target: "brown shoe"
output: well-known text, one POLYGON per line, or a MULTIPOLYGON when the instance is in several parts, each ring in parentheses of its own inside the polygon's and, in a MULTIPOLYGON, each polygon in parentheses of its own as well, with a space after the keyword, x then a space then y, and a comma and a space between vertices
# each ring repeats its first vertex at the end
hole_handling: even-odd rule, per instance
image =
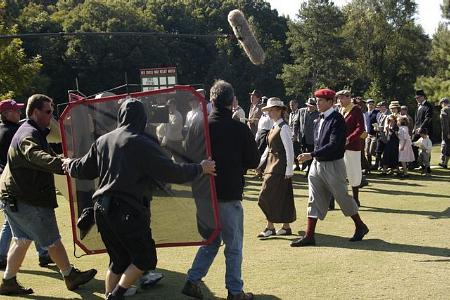
POLYGON ((12 278, 7 280, 3 279, 2 283, 0 286, 0 295, 28 295, 33 293, 33 290, 30 288, 25 288, 18 283, 15 276, 12 278))
POLYGON ((97 272, 97 270, 93 269, 88 270, 83 272, 75 268, 73 268, 68 276, 64 276, 64 280, 67 288, 72 291, 73 290, 77 289, 79 286, 84 284, 88 282, 92 279, 93 279, 97 272))
POLYGON ((234 295, 232 295, 229 291, 228 293, 227 300, 252 300, 254 299, 254 295, 251 293, 246 293, 242 291, 241 293, 234 295))
POLYGON ((188 280, 187 280, 182 290, 182 293, 187 296, 198 299, 203 299, 203 295, 199 284, 197 283, 192 282, 188 280))

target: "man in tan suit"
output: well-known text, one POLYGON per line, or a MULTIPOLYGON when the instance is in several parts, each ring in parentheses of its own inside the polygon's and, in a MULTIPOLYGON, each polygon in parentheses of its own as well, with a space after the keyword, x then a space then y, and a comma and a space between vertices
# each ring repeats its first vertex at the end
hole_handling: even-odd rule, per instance
POLYGON ((260 118, 262 114, 261 105, 260 105, 262 94, 259 90, 254 90, 250 95, 251 106, 250 107, 248 121, 248 125, 250 129, 254 136, 255 136, 258 128, 258 123, 260 118))

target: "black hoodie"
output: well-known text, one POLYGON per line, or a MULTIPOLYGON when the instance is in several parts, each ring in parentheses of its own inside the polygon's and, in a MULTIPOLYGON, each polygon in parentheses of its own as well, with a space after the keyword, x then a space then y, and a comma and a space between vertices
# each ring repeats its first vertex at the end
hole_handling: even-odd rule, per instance
POLYGON ((192 180, 202 173, 202 167, 198 164, 179 164, 175 163, 163 153, 159 145, 146 136, 144 132, 147 120, 144 105, 137 99, 128 99, 121 106, 118 113, 118 128, 100 137, 92 145, 90 150, 84 157, 72 160, 69 165, 69 173, 71 177, 82 179, 94 179, 99 177, 98 190, 93 194, 94 199, 103 195, 113 196, 128 201, 133 201, 137 204, 143 204, 144 199, 150 199, 151 195, 146 194, 154 179, 165 182, 182 183, 192 180))

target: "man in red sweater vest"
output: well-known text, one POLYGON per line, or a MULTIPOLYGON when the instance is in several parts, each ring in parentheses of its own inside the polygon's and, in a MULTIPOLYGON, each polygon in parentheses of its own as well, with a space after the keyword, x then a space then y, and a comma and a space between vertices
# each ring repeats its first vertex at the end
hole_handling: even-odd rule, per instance
POLYGON ((360 207, 359 194, 359 188, 362 179, 361 158, 361 151, 362 147, 361 142, 361 135, 365 130, 364 119, 362 111, 358 106, 351 103, 351 92, 348 90, 342 90, 336 93, 336 95, 338 100, 341 105, 340 112, 344 116, 346 127, 346 139, 344 159, 347 174, 347 178, 350 185, 352 187, 353 197, 360 207))

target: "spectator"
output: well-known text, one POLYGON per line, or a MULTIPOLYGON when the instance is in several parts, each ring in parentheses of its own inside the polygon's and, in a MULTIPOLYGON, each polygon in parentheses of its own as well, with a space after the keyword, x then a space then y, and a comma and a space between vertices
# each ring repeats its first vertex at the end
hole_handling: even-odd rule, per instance
POLYGON ((260 100, 261 102, 262 93, 258 90, 253 90, 253 91, 250 95, 250 101, 251 103, 248 118, 248 125, 252 132, 255 137, 258 127, 258 123, 260 118, 262 114, 260 100))
POLYGON ((294 154, 292 139, 292 133, 283 118, 283 113, 287 108, 279 98, 270 98, 266 106, 261 109, 268 113, 274 124, 267 137, 268 144, 262 156, 258 167, 264 174, 264 179, 259 196, 258 204, 266 217, 267 222, 267 226, 257 237, 264 238, 274 235, 291 235, 292 231, 289 223, 296 221, 296 212, 295 208, 292 183, 294 154), (273 223, 283 223, 283 227, 276 231, 273 223))
POLYGON ((419 161, 419 166, 421 166, 422 171, 422 175, 426 176, 430 176, 431 174, 430 164, 432 147, 432 143, 429 137, 428 132, 426 128, 421 128, 419 132, 420 136, 420 137, 414 144, 419 150, 419 156, 418 163, 419 161))
MULTIPOLYGON (((300 109, 299 114, 299 139, 301 146, 301 152, 309 153, 314 150, 314 133, 313 129, 314 125, 314 120, 318 119, 319 113, 317 110, 316 101, 314 98, 309 98, 306 102, 306 107, 300 109)), ((307 169, 306 173, 306 177, 310 167, 311 161, 306 161, 302 163, 302 170, 307 169)))
POLYGON ((442 137, 441 146, 441 160, 439 166, 446 168, 448 167, 448 162, 450 158, 450 102, 448 98, 442 98, 439 103, 441 107, 440 119, 441 127, 441 139, 442 137))
POLYGON ((125 293, 131 286, 145 271, 155 269, 157 261, 155 245, 150 228, 149 205, 150 198, 149 187, 153 180, 181 183, 192 180, 202 173, 211 175, 214 171, 214 162, 204 161, 200 164, 177 164, 165 156, 158 145, 144 135, 144 131, 147 121, 144 105, 136 99, 129 99, 121 104, 118 114, 118 128, 98 138, 84 157, 76 159, 65 159, 64 164, 65 170, 73 177, 90 180, 99 178, 99 187, 92 197, 95 201, 94 209, 97 226, 110 258, 110 265, 106 273, 105 292, 108 300, 123 299, 125 293))
MULTIPOLYGON (((414 130, 412 141, 415 142, 420 138, 420 132, 419 134, 421 128, 426 128, 428 136, 431 136, 433 131, 432 124, 433 111, 433 107, 431 103, 426 100, 426 95, 423 90, 417 90, 415 96, 418 106, 415 117, 414 130)), ((413 150, 415 155, 416 161, 411 167, 417 166, 418 160, 418 148, 414 146, 415 144, 413 143, 413 150)))
MULTIPOLYGON (((262 114, 259 120, 258 125, 257 134, 256 132, 255 140, 258 146, 258 150, 261 156, 263 154, 267 146, 267 135, 272 127, 273 125, 273 121, 269 116, 267 112, 262 112, 262 114)), ((268 98, 264 95, 262 98, 262 104, 266 106, 268 98)))
POLYGON ((340 113, 344 117, 346 132, 346 136, 344 160, 348 182, 352 188, 353 197, 355 200, 358 206, 360 206, 359 195, 359 187, 361 184, 362 177, 361 154, 362 145, 361 142, 361 136, 365 130, 363 113, 359 107, 351 102, 351 92, 348 90, 342 90, 336 93, 337 99, 341 106, 340 113))
POLYGON ((364 115, 365 119, 365 129, 368 134, 365 141, 365 149, 366 157, 368 162, 369 168, 372 168, 372 156, 374 156, 377 142, 376 136, 377 134, 373 125, 377 123, 377 117, 380 111, 375 108, 375 103, 373 99, 367 99, 367 111, 364 115))
POLYGON ((408 172, 407 163, 414 161, 414 154, 412 148, 411 138, 409 134, 408 125, 408 120, 406 116, 402 116, 398 118, 399 133, 398 131, 399 143, 399 162, 401 163, 403 172, 399 176, 403 178, 409 177, 408 172))
POLYGON ((177 110, 176 99, 169 99, 167 103, 169 111, 169 123, 164 124, 164 135, 162 140, 161 145, 165 148, 172 154, 173 158, 176 162, 182 162, 182 156, 183 150, 182 145, 183 137, 182 133, 183 125, 183 119, 181 113, 177 110))
POLYGON ((377 144, 375 152, 376 152, 376 159, 374 168, 381 168, 381 161, 387 139, 385 131, 385 127, 387 118, 389 116, 389 112, 386 107, 386 102, 382 101, 378 103, 379 112, 377 116, 377 122, 378 123, 374 124, 374 129, 376 130, 377 134, 377 144))
POLYGON ((245 123, 246 119, 245 116, 245 112, 239 105, 237 98, 233 99, 232 118, 243 123, 245 123))
POLYGON ((187 274, 187 280, 182 291, 185 295, 199 299, 204 298, 199 284, 206 275, 217 254, 223 240, 225 246, 224 255, 225 253, 226 273, 225 279, 228 292, 227 300, 253 300, 253 294, 243 292, 243 283, 241 273, 243 237, 243 211, 241 203, 244 183, 244 174, 246 169, 253 169, 257 167, 259 160, 259 155, 254 137, 248 127, 241 123, 232 119, 232 102, 234 98, 234 91, 230 83, 218 79, 211 88, 210 95, 214 108, 208 119, 209 128, 211 140, 212 156, 217 165, 217 175, 215 179, 219 210, 219 217, 222 230, 217 238, 210 244, 199 248, 192 265, 187 274))
POLYGON ((398 171, 399 159, 399 141, 398 134, 399 128, 397 124, 397 118, 395 115, 391 115, 387 118, 384 130, 387 142, 386 143, 384 149, 381 164, 382 162, 383 170, 381 174, 380 172, 380 176, 387 176, 387 168, 390 168, 392 172, 398 171))
POLYGON ((297 100, 291 100, 289 104, 290 104, 290 109, 291 111, 289 115, 289 127, 291 131, 292 136, 291 139, 293 143, 294 153, 294 164, 295 162, 294 170, 300 170, 299 164, 297 159, 295 158, 300 154, 301 150, 301 145, 299 139, 299 113, 298 104, 297 100))
POLYGON ((34 293, 31 288, 25 288, 17 283, 16 277, 32 239, 37 242, 44 248, 47 248, 49 255, 59 268, 68 289, 73 290, 93 279, 97 271, 93 269, 83 272, 73 267, 70 263, 60 235, 54 210, 57 206, 53 173, 63 174, 61 158, 55 155, 48 145, 46 138, 52 117, 53 107, 53 100, 46 95, 36 94, 29 97, 26 111, 28 119, 22 124, 13 137, 7 159, 7 164, 1 176, 0 184, 1 198, 6 203, 5 212, 13 233, 13 243, 8 254, 8 260, 0 290, 0 295, 21 295, 34 293))
POLYGON ((408 108, 406 105, 402 105, 400 111, 400 115, 406 117, 408 122, 408 131, 410 136, 412 137, 413 133, 414 125, 414 121, 410 115, 408 113, 408 108))

